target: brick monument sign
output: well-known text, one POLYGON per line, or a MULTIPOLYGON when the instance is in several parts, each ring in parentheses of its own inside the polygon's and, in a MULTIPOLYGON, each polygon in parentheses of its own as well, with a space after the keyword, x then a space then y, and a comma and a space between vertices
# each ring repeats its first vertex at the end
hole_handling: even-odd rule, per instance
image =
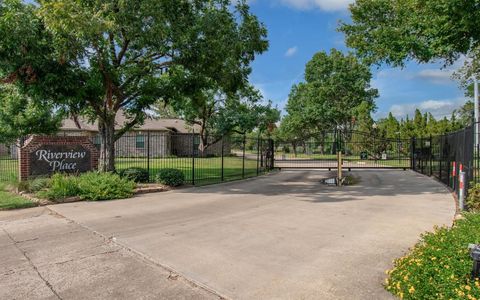
POLYGON ((71 136, 67 137, 53 136, 32 136, 26 141, 24 146, 19 149, 20 179, 22 181, 41 176, 48 176, 57 173, 63 173, 76 174, 96 170, 98 165, 99 152, 95 146, 88 137, 82 136, 71 136))

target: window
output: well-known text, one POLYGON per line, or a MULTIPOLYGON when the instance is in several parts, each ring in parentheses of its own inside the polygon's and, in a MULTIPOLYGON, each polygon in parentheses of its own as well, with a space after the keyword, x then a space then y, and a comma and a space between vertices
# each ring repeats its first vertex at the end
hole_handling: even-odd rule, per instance
POLYGON ((92 141, 94 145, 95 145, 97 149, 100 149, 101 143, 101 139, 100 135, 96 135, 92 137, 92 141))
POLYGON ((136 148, 139 149, 144 149, 145 147, 145 136, 143 135, 137 135, 136 138, 136 148))

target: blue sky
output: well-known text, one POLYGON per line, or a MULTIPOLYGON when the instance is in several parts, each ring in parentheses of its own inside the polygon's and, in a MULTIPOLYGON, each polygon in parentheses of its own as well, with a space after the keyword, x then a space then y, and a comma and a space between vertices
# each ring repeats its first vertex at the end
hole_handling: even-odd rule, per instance
MULTIPOLYGON (((305 65, 317 51, 328 51, 332 48, 348 51, 344 43, 343 35, 335 30, 339 20, 349 20, 348 4, 353 0, 250 0, 251 10, 268 27, 270 46, 268 51, 257 58, 253 64, 253 71, 249 80, 263 93, 265 98, 271 100, 282 110, 286 102, 291 86, 303 80, 303 74, 305 65)), ((460 89, 458 83, 450 78, 451 73, 457 66, 452 67, 442 70, 442 64, 438 63, 421 65, 411 62, 403 69, 385 66, 380 68, 372 68, 373 75, 372 86, 379 90, 380 96, 376 101, 378 109, 373 118, 383 117, 391 111, 396 117, 404 117, 412 114, 416 107, 424 111, 431 111, 436 117, 441 117, 450 113, 465 102, 464 92, 460 89)))

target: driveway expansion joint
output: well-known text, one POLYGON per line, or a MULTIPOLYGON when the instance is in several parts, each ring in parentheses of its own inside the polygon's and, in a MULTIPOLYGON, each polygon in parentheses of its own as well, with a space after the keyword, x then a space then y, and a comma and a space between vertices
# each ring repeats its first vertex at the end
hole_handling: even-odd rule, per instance
MULTIPOLYGON (((208 286, 202 283, 192 279, 175 270, 175 269, 167 265, 161 263, 148 256, 117 241, 117 239, 113 236, 108 236, 83 224, 78 222, 63 215, 57 212, 54 208, 50 207, 46 207, 51 213, 53 215, 60 217, 85 229, 102 238, 106 243, 112 243, 129 252, 133 254, 139 258, 147 263, 154 265, 163 269, 171 273, 168 277, 169 280, 177 280, 181 278, 187 283, 193 287, 197 287, 206 291, 214 295, 220 299, 218 300, 231 300, 233 299, 208 286), (173 275, 175 279, 171 279, 173 273, 173 275)), ((120 248, 115 251, 120 251, 120 248)), ((60 299, 60 297, 55 293, 60 299)))
POLYGON ((19 243, 22 243, 16 241, 5 228, 2 228, 2 229, 10 240, 11 240, 16 249, 22 253, 22 254, 27 260, 38 276, 58 299, 63 300, 61 296, 57 293, 50 282, 44 278, 40 272, 37 267, 32 261, 25 251, 19 247, 19 243))

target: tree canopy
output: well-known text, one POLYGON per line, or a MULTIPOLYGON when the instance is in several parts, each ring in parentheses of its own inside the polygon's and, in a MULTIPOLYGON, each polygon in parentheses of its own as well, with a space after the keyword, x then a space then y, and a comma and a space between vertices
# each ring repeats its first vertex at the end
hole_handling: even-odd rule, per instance
POLYGON ((12 143, 20 137, 26 136, 30 134, 43 134, 54 133, 60 125, 63 115, 61 111, 56 110, 50 105, 41 101, 35 101, 19 92, 15 86, 0 84, 0 143, 12 143))
POLYGON ((374 100, 378 95, 378 91, 370 87, 371 73, 369 67, 363 64, 352 54, 345 54, 333 48, 330 53, 319 52, 307 63, 305 71, 305 81, 293 86, 289 96, 286 108, 287 114, 282 121, 280 128, 280 134, 284 136, 288 135, 292 138, 300 138, 312 131, 332 130, 336 128, 354 128, 357 116, 362 115, 358 119, 368 122, 367 118, 375 108, 374 100))
MULTIPOLYGON (((478 62, 480 55, 480 33, 478 29, 480 25, 480 2, 476 0, 358 0, 350 6, 352 24, 342 23, 339 30, 346 34, 346 42, 348 46, 355 49, 360 57, 371 63, 385 63, 397 66, 403 66, 406 60, 415 60, 422 63, 438 60, 442 60, 447 64, 451 64, 463 55, 469 56, 474 62, 478 62)), ((476 73, 475 64, 470 63, 468 73, 476 73)))
POLYGON ((194 100, 191 105, 202 106, 205 98, 198 95, 209 89, 213 88, 227 94, 234 94, 248 84, 248 76, 251 71, 249 64, 257 54, 267 50, 266 29, 250 11, 246 1, 237 1, 217 0, 121 0, 90 1, 84 0, 39 0, 37 4, 28 4, 18 0, 0 1, 0 74, 6 74, 1 82, 15 85, 24 96, 35 101, 42 99, 75 115, 80 114, 98 120, 101 137, 100 166, 103 171, 114 170, 114 144, 123 134, 144 121, 146 111, 159 100, 169 103, 187 94, 194 100), (115 132, 115 116, 122 109, 130 120, 119 130, 115 132))
POLYGON ((197 93, 196 97, 192 97, 185 96, 175 102, 174 110, 184 119, 191 124, 195 124, 199 126, 200 143, 199 147, 201 151, 216 143, 220 138, 231 133, 245 134, 255 129, 265 131, 269 125, 278 121, 280 117, 280 112, 272 106, 271 102, 264 103, 260 92, 249 85, 248 85, 234 93, 223 93, 218 90, 203 90, 203 94, 197 93), (200 101, 196 98, 200 96, 204 98, 200 101), (200 104, 194 105, 195 101, 200 104))

